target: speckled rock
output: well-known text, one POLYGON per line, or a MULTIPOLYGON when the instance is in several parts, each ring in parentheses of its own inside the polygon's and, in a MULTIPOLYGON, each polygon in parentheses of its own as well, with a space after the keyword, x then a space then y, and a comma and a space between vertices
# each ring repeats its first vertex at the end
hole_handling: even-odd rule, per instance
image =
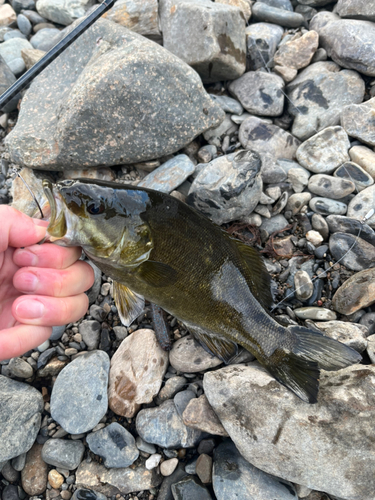
POLYGON ((81 462, 86 448, 80 440, 69 440, 54 438, 55 439, 50 439, 43 445, 42 454, 42 458, 46 463, 62 469, 73 470, 77 468, 81 462))
MULTIPOLYGON (((375 184, 362 191, 353 198, 350 202, 348 206, 348 211, 347 213, 348 217, 352 217, 358 220, 363 220, 363 217, 367 215, 370 210, 374 208, 375 192, 375 184)), ((375 228, 375 214, 365 221, 370 227, 375 228)))
POLYGON ((344 282, 337 291, 333 297, 332 304, 333 309, 338 312, 345 315, 351 315, 360 309, 365 308, 371 305, 375 302, 375 268, 371 268, 371 269, 360 271, 344 282))
POLYGON ((313 193, 319 196, 334 199, 341 199, 355 191, 356 187, 354 183, 350 180, 343 179, 324 174, 318 174, 310 177, 308 184, 308 190, 313 193))
POLYGON ((197 74, 179 59, 158 45, 135 33, 111 21, 100 19, 55 61, 34 80, 24 100, 16 127, 7 137, 8 148, 13 159, 17 164, 37 168, 61 170, 65 168, 81 168, 139 162, 175 152, 191 142, 193 138, 210 127, 218 125, 224 119, 224 112, 208 97, 197 74), (161 122, 159 109, 169 109, 168 115, 161 122), (111 93, 106 92, 111 81, 117 83, 111 93), (101 132, 103 122, 107 123, 105 138, 101 132), (139 107, 139 99, 148 105, 139 107), (135 71, 139 75, 138 79, 134 77, 135 71))
POLYGON ((117 0, 114 5, 103 17, 117 23, 142 35, 147 36, 159 36, 160 32, 158 20, 158 4, 157 0, 117 0))
POLYGON ((43 461, 41 453, 42 451, 42 445, 35 443, 31 449, 27 453, 25 466, 21 473, 22 488, 28 495, 32 496, 39 495, 45 492, 47 485, 47 479, 48 469, 47 464, 43 461))
POLYGON ((188 177, 194 173, 195 166, 186 154, 180 154, 169 160, 151 172, 142 180, 137 184, 138 186, 156 190, 161 192, 170 193, 184 182, 188 177))
POLYGON ((260 172, 261 162, 258 154, 252 151, 238 151, 240 152, 222 156, 213 160, 205 166, 202 169, 194 180, 190 188, 187 202, 209 217, 215 224, 221 224, 235 220, 241 219, 251 213, 259 202, 263 186, 260 172))
POLYGON ((355 271, 359 271, 370 268, 375 266, 375 246, 374 246, 361 238, 352 234, 351 234, 337 232, 330 236, 329 243, 330 251, 335 260, 338 261, 349 269, 355 271))
POLYGON ((161 348, 153 331, 149 329, 141 329, 136 331, 123 340, 120 346, 112 358, 109 379, 109 386, 108 390, 109 402, 109 406, 116 414, 130 418, 136 414, 143 403, 150 403, 154 397, 158 394, 166 371, 168 366, 168 353, 161 348))
POLYGON ((185 373, 193 373, 202 371, 219 365, 223 362, 218 358, 210 354, 191 336, 187 336, 178 340, 174 343, 171 351, 170 352, 170 364, 178 371, 185 373))
POLYGON ((261 22, 259 23, 252 24, 246 27, 247 59, 247 70, 256 70, 264 67, 264 64, 268 64, 272 59, 283 34, 283 28, 274 24, 261 22))
POLYGON ((352 147, 349 151, 349 153, 351 160, 359 165, 375 180, 375 152, 369 148, 365 146, 357 146, 352 147))
POLYGON ((212 435, 227 436, 228 435, 213 410, 204 394, 198 398, 191 399, 186 407, 182 415, 183 421, 187 426, 206 432, 212 435))
POLYGON ((373 98, 361 104, 346 106, 341 113, 341 125, 345 130, 349 136, 359 139, 362 142, 371 146, 375 146, 374 113, 375 115, 375 98, 373 98))
POLYGON ((367 348, 367 342, 366 338, 368 330, 366 326, 340 321, 329 321, 325 322, 316 322, 315 324, 319 329, 323 331, 325 335, 339 341, 361 353, 367 348))
POLYGON ((362 103, 365 89, 363 80, 355 71, 343 70, 336 64, 330 61, 322 61, 311 64, 302 70, 294 80, 286 87, 286 91, 291 101, 288 108, 291 115, 295 116, 291 133, 300 140, 306 140, 318 131, 330 126, 339 124, 341 111, 345 105, 362 103))
POLYGON ((45 18, 61 25, 69 25, 79 18, 85 15, 86 10, 95 3, 94 0, 55 0, 52 2, 49 0, 38 0, 37 5, 38 13, 45 18))
POLYGON ((310 200, 309 205, 311 209, 316 213, 324 215, 332 215, 330 214, 342 215, 346 214, 347 210, 347 205, 343 203, 329 198, 315 197, 310 200))
POLYGON ((298 484, 304 484, 317 491, 324 491, 331 496, 353 500, 372 500, 375 481, 373 471, 374 463, 372 422, 374 417, 373 394, 372 388, 375 381, 375 366, 354 365, 337 372, 322 372, 320 378, 319 404, 309 405, 298 399, 293 393, 277 382, 263 369, 253 363, 246 367, 237 365, 206 373, 204 377, 205 394, 242 456, 253 465, 268 473, 298 484), (362 458, 358 468, 358 452, 362 458))
MULTIPOLYGON (((374 184, 374 178, 365 170, 360 166, 354 162, 346 162, 335 170, 333 174, 336 177, 340 177, 352 181, 355 185, 358 192, 374 184)), ((349 150, 349 156, 351 151, 349 150)))

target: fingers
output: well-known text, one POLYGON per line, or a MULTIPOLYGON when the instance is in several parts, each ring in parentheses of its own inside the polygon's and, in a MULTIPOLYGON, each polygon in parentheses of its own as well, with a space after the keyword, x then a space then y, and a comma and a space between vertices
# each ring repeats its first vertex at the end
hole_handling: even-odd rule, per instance
POLYGON ((64 269, 70 266, 81 257, 82 249, 79 247, 61 247, 57 245, 49 243, 46 243, 41 245, 33 245, 23 249, 17 249, 14 254, 13 259, 14 263, 19 267, 28 266, 36 266, 42 268, 64 269))
POLYGON ((13 280, 14 287, 20 292, 38 295, 44 295, 54 297, 65 297, 74 296, 82 293, 90 288, 94 281, 94 273, 92 268, 86 263, 82 261, 78 261, 66 269, 61 270, 48 268, 28 267, 19 269, 15 274, 13 280))
POLYGON ((0 361, 19 356, 42 343, 49 338, 52 332, 52 328, 47 326, 18 325, 14 327, 0 331, 0 361))
POLYGON ((61 298, 30 295, 32 296, 21 296, 13 302, 12 313, 16 320, 22 323, 26 323, 31 325, 50 326, 55 326, 64 325, 68 323, 77 321, 86 314, 88 307, 88 298, 84 293, 74 296, 61 298))
POLYGON ((47 222, 31 218, 9 206, 5 205, 0 205, 0 212, 1 229, 0 234, 0 252, 4 252, 9 246, 16 247, 31 245, 35 244, 45 236, 46 232, 47 222))

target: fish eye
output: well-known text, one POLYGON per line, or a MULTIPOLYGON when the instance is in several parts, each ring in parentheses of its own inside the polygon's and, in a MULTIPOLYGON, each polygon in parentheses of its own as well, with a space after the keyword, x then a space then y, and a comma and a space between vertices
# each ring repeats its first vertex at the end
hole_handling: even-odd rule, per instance
POLYGON ((98 215, 103 213, 105 208, 105 207, 103 203, 91 203, 87 208, 88 213, 92 215, 98 215))

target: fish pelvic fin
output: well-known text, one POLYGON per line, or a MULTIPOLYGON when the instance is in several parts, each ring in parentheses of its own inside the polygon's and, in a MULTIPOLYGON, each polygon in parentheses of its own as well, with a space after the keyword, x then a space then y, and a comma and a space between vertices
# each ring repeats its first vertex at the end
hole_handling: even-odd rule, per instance
POLYGON ((143 312, 145 304, 144 298, 140 295, 132 291, 124 285, 115 281, 113 283, 113 295, 120 319, 123 325, 128 327, 139 315, 143 312))

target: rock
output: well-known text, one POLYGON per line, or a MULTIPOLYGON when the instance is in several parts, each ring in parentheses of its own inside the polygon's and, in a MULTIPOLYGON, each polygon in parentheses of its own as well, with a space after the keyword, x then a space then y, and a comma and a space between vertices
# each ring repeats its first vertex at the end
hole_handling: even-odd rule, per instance
POLYGON ((329 57, 335 62, 342 67, 355 70, 369 76, 375 76, 375 44, 375 24, 368 21, 356 20, 336 20, 328 23, 318 31, 319 35, 320 46, 326 50, 329 57))
POLYGON ((341 125, 345 130, 349 136, 359 139, 362 142, 371 146, 375 146, 375 133, 373 127, 373 123, 375 111, 375 98, 373 98, 361 104, 355 104, 347 106, 344 108, 341 114, 341 125))
POLYGON ((306 239, 310 242, 316 247, 320 245, 323 241, 323 237, 322 236, 318 231, 311 230, 306 233, 306 239))
POLYGON ((367 352, 372 363, 375 363, 375 335, 370 335, 367 340, 368 340, 368 343, 367 352))
POLYGON ((283 28, 274 24, 266 23, 255 23, 246 27, 247 59, 247 70, 251 70, 254 71, 260 68, 264 68, 264 65, 272 61, 277 47, 283 34, 283 28))
POLYGON ((59 374, 53 387, 50 401, 51 409, 51 415, 55 421, 59 423, 64 430, 72 434, 78 434, 92 430, 105 414, 108 406, 107 395, 107 391, 109 364, 109 356, 103 351, 94 351, 80 356, 66 366, 59 374))
POLYGON ((338 215, 332 215, 327 217, 326 221, 332 234, 337 232, 348 233, 357 236, 359 235, 362 239, 375 246, 375 231, 368 226, 367 224, 363 224, 357 220, 352 218, 347 217, 338 215))
POLYGON ((73 470, 77 468, 81 462, 86 448, 80 440, 73 440, 57 439, 53 439, 49 439, 43 446, 42 451, 42 458, 46 463, 61 469, 73 470))
POLYGON ((136 418, 136 429, 141 438, 149 443, 155 444, 163 448, 174 449, 195 447, 204 436, 202 432, 186 426, 178 414, 173 400, 167 400, 158 407, 143 409, 139 412, 136 418))
POLYGON ((238 99, 244 108, 250 113, 263 116, 278 116, 283 112, 284 102, 284 95, 282 92, 284 85, 283 79, 276 75, 267 73, 249 71, 239 78, 230 83, 228 88, 231 94, 238 99))
POLYGON ((30 69, 33 65, 41 59, 45 53, 44 51, 32 48, 33 49, 22 49, 21 52, 22 57, 25 63, 26 69, 30 69))
MULTIPOLYGON (((16 81, 16 78, 2 56, 0 54, 0 92, 3 93, 16 81)), ((19 93, 6 105, 1 109, 6 113, 10 112, 16 109, 18 103, 21 98, 21 94, 19 93)))
POLYGON ((180 154, 169 160, 151 172, 142 180, 137 184, 138 186, 156 190, 165 193, 170 193, 184 182, 188 177, 194 173, 195 166, 186 154, 180 154))
POLYGON ((0 462, 4 462, 9 459, 16 457, 28 451, 33 444, 40 427, 41 419, 41 413, 44 407, 42 395, 34 388, 26 384, 12 380, 4 376, 0 375, 0 400, 7 403, 1 406, 0 417, 0 433, 1 437, 0 458, 0 462))
POLYGON ((15 470, 20 472, 24 468, 26 460, 26 453, 22 453, 22 454, 12 460, 12 466, 15 470))
MULTIPOLYGON (((7 136, 9 149, 13 158, 17 158, 17 163, 31 167, 57 170, 132 163, 156 158, 177 151, 206 129, 219 124, 224 119, 224 113, 207 95, 197 74, 180 60, 157 44, 113 22, 100 19, 60 56, 58 63, 54 61, 34 81, 25 98, 17 124, 11 135, 7 136), (168 118, 160 122, 159 109, 169 109, 168 118), (112 81, 117 83, 109 95, 107 89, 112 81), (104 121, 107 125, 105 139, 101 132, 104 121), (148 105, 144 107, 137 105, 140 100, 148 105), (134 79, 135 70, 139 76, 139 80, 134 79), (54 134, 58 127, 57 144, 54 134)), ((0 49, 11 42, 31 44, 24 40, 11 40, 0 45, 0 49)))
POLYGON ((355 271, 359 271, 370 268, 375 266, 375 246, 360 238, 351 234, 337 232, 330 236, 329 244, 330 251, 335 260, 338 261, 349 269, 355 271))
MULTIPOLYGON (((31 49, 33 48, 29 41, 22 38, 13 38, 0 44, 0 55, 8 66, 12 71, 14 73, 15 68, 19 68, 18 60, 21 59, 21 60, 24 65, 23 61, 21 51, 24 49, 31 49)), ((25 64, 23 67, 23 69, 25 68, 25 64)))
POLYGON ((284 228, 289 224, 288 222, 282 214, 279 214, 275 216, 268 219, 263 219, 262 222, 261 226, 262 230, 266 231, 268 235, 270 235, 276 231, 280 231, 284 228))
POLYGON ((162 402, 175 396, 175 394, 185 387, 187 380, 185 377, 177 376, 169 378, 166 382, 164 386, 160 391, 158 395, 158 401, 162 402))
POLYGON ((194 428, 213 435, 226 436, 228 435, 213 410, 204 394, 202 396, 193 399, 189 402, 182 415, 182 419, 186 426, 194 428))
POLYGON ((60 34, 59 30, 55 28, 45 28, 38 31, 35 35, 31 37, 30 42, 34 49, 36 49, 44 51, 48 51, 51 44, 53 39, 54 40, 56 36, 60 34))
POLYGON ((304 24, 304 19, 302 15, 294 12, 286 11, 288 10, 272 7, 265 3, 257 1, 252 8, 252 13, 254 20, 261 21, 278 25, 291 28, 296 28, 304 24))
POLYGON ((251 213, 258 203, 262 192, 262 180, 260 174, 261 161, 258 154, 251 151, 240 151, 232 154, 222 156, 213 160, 202 169, 194 180, 189 191, 188 203, 202 212, 217 224, 221 224, 239 219, 251 213))
POLYGON ((279 478, 270 475, 255 467, 241 456, 233 442, 227 440, 219 444, 214 453, 213 474, 213 487, 217 500, 234 500, 248 498, 254 500, 273 499, 282 500, 297 500, 297 496, 292 484, 279 478))
POLYGON ((16 14, 12 7, 8 4, 4 4, 0 6, 0 26, 8 26, 15 22, 17 18, 16 14))
POLYGON ((22 487, 27 494, 31 496, 40 495, 45 492, 47 485, 47 474, 48 472, 47 465, 43 460, 41 455, 42 445, 35 443, 27 453, 25 466, 21 473, 22 487))
POLYGON ((366 336, 374 335, 375 331, 375 313, 371 312, 363 315, 360 320, 360 324, 366 327, 367 328, 367 332, 366 336))
POLYGON ((204 390, 211 404, 242 456, 253 465, 269 473, 298 484, 306 484, 311 488, 342 498, 370 500, 373 494, 373 462, 371 426, 374 411, 368 401, 375 375, 375 367, 355 365, 336 372, 322 372, 318 405, 309 405, 300 400, 291 392, 278 383, 264 370, 253 364, 246 367, 237 365, 206 373, 204 379, 204 390), (358 452, 363 457, 358 468, 358 452), (273 412, 264 410, 273 407, 273 412), (355 470, 355 474, 348 473, 355 470))
POLYGON ((301 193, 305 188, 308 184, 309 178, 312 175, 309 171, 302 167, 298 166, 299 167, 289 169, 287 175, 287 179, 292 185, 293 189, 295 193, 301 193))
MULTIPOLYGON (((68 361, 66 360, 62 361, 55 357, 44 367, 37 370, 37 376, 43 378, 47 378, 56 377, 60 372, 66 365, 68 361)), ((39 362, 40 357, 37 361, 39 362)), ((53 350, 55 349, 54 347, 53 350)))
POLYGON ((257 0, 272 7, 282 9, 293 12, 293 7, 290 1, 291 0, 257 0))
POLYGON ((196 463, 196 473, 203 484, 208 484, 212 482, 212 458, 208 455, 204 453, 203 453, 199 455, 199 456, 196 463))
POLYGON ((87 443, 91 451, 102 458, 106 467, 109 468, 120 468, 130 466, 139 457, 139 452, 135 445, 135 439, 126 429, 117 422, 114 422, 106 427, 90 434, 86 437, 87 443))
POLYGON ((150 470, 156 468, 159 464, 162 457, 160 454, 153 454, 146 460, 145 465, 146 469, 150 470))
POLYGON ((311 306, 307 307, 297 308, 293 311, 298 318, 303 319, 310 319, 315 320, 328 321, 335 320, 336 316, 335 312, 325 308, 321 307, 314 307, 311 306))
POLYGON ((300 140, 306 140, 318 131, 339 123, 341 110, 347 105, 361 103, 364 95, 364 83, 362 79, 356 72, 345 70, 340 71, 340 67, 331 61, 327 62, 320 61, 310 65, 301 71, 297 77, 285 88, 290 101, 288 111, 295 117, 291 133, 300 140))
POLYGON ((223 362, 220 359, 207 352, 192 336, 187 336, 178 340, 174 343, 171 351, 170 352, 170 363, 177 371, 185 373, 194 373, 218 366, 223 362))
POLYGON ((99 345, 101 327, 99 322, 95 320, 84 320, 79 326, 79 333, 81 334, 82 338, 86 345, 88 350, 89 351, 97 349, 99 345))
POLYGON ((291 211, 293 216, 294 215, 295 215, 301 211, 301 209, 309 203, 311 199, 311 195, 312 194, 304 192, 306 193, 298 193, 294 194, 289 197, 288 202, 286 206, 286 211, 291 211))
MULTIPOLYGON (((226 114, 224 121, 217 127, 210 128, 205 132, 203 134, 204 139, 210 144, 208 145, 213 145, 217 147, 217 148, 221 147, 221 143, 224 137, 227 136, 229 137, 235 133, 238 129, 238 125, 234 123, 232 119, 233 115, 226 114)), ((240 118, 244 118, 244 113, 240 118)))
POLYGON ((158 4, 157 0, 118 0, 110 10, 102 16, 105 18, 117 23, 142 35, 147 36, 160 36, 160 31, 158 23, 158 4))
POLYGON ((245 24, 245 19, 239 8, 219 3, 213 3, 209 0, 160 0, 159 5, 159 10, 161 29, 163 33, 163 46, 195 69, 201 77, 204 83, 215 82, 223 80, 232 80, 239 77, 244 73, 246 65, 245 24))
POLYGON ((38 0, 37 5, 37 10, 39 14, 45 18, 62 25, 69 25, 79 18, 85 15, 85 12, 94 4, 94 0, 59 0, 55 1, 47 0, 38 0))
POLYGON ((173 496, 174 500, 191 500, 195 499, 204 500, 213 500, 208 490, 201 484, 199 480, 194 477, 187 477, 176 483, 172 485, 171 489, 173 496))
POLYGON ((33 368, 30 366, 31 365, 21 358, 12 358, 9 363, 8 366, 11 376, 20 378, 27 379, 33 376, 33 368))
POLYGON ((191 400, 196 398, 196 393, 191 390, 187 389, 189 390, 182 391, 176 394, 173 400, 176 407, 177 412, 182 419, 182 417, 183 413, 187 406, 191 400))
POLYGON ((217 0, 217 3, 220 3, 233 6, 239 8, 243 14, 244 18, 247 23, 251 15, 251 3, 247 0, 217 0))
POLYGON ((367 331, 367 327, 361 325, 340 321, 328 321, 326 322, 316 322, 315 324, 319 329, 323 331, 325 335, 339 341, 361 353, 366 349, 367 345, 366 335, 367 331))
POLYGON ((1 473, 4 479, 10 482, 15 482, 19 480, 20 476, 19 471, 15 470, 12 465, 10 461, 9 461, 5 463, 1 470, 1 473))
MULTIPOLYGON (((77 488, 79 489, 76 489, 72 497, 70 498, 73 500, 107 500, 107 497, 97 491, 94 491, 90 489, 81 488, 77 488)), ((61 496, 63 495, 64 491, 61 491, 61 496)), ((65 498, 62 499, 65 500, 65 498)))
POLYGON ((337 4, 335 9, 337 13, 341 18, 345 18, 358 19, 370 21, 375 21, 375 14, 372 2, 365 0, 339 0, 337 4))
POLYGON ((35 1, 33 0, 12 0, 11 4, 12 4, 13 9, 18 13, 25 9, 35 9, 35 1))
POLYGON ((179 464, 175 471, 169 476, 164 479, 159 491, 158 496, 158 500, 173 500, 173 494, 172 496, 171 486, 187 476, 187 474, 183 468, 182 464, 179 464))
POLYGON ((293 78, 284 80, 288 82, 292 80, 296 75, 298 70, 308 66, 319 44, 319 35, 314 31, 312 30, 297 38, 282 44, 275 54, 274 59, 275 66, 274 70, 277 74, 279 67, 285 67, 296 70, 293 78))
POLYGON ((300 142, 290 134, 279 127, 272 124, 267 123, 263 120, 253 116, 246 119, 241 125, 239 131, 239 140, 244 148, 254 151, 260 155, 262 162, 262 170, 272 169, 279 158, 287 159, 291 160, 295 158, 296 152, 300 142))
POLYGON ((375 269, 371 267, 371 269, 360 271, 344 282, 344 283, 336 292, 332 301, 332 306, 335 311, 348 316, 354 313, 360 309, 368 307, 375 302, 375 287, 374 283, 375 275, 375 269))
MULTIPOLYGON (((348 205, 348 209, 347 216, 362 221, 363 219, 374 206, 375 189, 375 185, 373 185, 363 190, 353 198, 348 205)), ((370 227, 375 228, 375 214, 365 221, 370 227)))
POLYGON ((318 174, 310 177, 308 184, 309 191, 322 197, 326 197, 332 199, 341 199, 355 191, 356 187, 354 183, 350 180, 341 179, 339 178, 324 174, 318 174))
MULTIPOLYGON (((210 94, 211 99, 221 107, 224 111, 229 113, 233 113, 237 115, 243 115, 243 108, 241 104, 237 100, 225 95, 220 95, 210 94)), ((200 149, 201 151, 208 146, 205 146, 200 149)), ((212 157, 207 161, 211 161, 212 157)))
POLYGON ((332 200, 328 198, 315 197, 310 200, 309 205, 311 209, 316 213, 324 215, 331 215, 329 214, 341 215, 346 214, 347 210, 347 205, 341 202, 332 200))
POLYGON ((63 476, 54 469, 53 469, 49 471, 48 475, 48 479, 49 483, 52 487, 52 488, 59 489, 63 483, 64 481, 64 476, 63 476))
POLYGON ((139 329, 124 339, 112 358, 109 379, 109 406, 116 414, 130 418, 136 414, 143 403, 150 403, 160 390, 164 375, 168 367, 168 353, 161 348, 153 331, 149 329, 139 329))
POLYGON ((374 164, 375 160, 375 153, 370 149, 365 146, 353 146, 349 151, 350 159, 361 167, 375 180, 375 168, 374 164))
POLYGON ((22 14, 19 14, 17 17, 17 24, 22 34, 26 36, 29 36, 32 30, 32 26, 31 23, 27 17, 22 14))
POLYGON ((4 487, 2 494, 2 499, 5 500, 19 500, 18 490, 17 486, 10 484, 8 484, 8 485, 4 487))
MULTIPOLYGON (((137 492, 157 487, 161 483, 162 479, 155 469, 149 471, 142 465, 132 468, 109 469, 95 462, 88 463, 83 461, 76 472, 76 481, 75 485, 79 488, 88 488, 108 496, 114 496, 118 494, 126 495, 128 493, 137 492)), ((93 500, 85 494, 82 498, 93 500)))
MULTIPOLYGON (((329 228, 326 219, 319 214, 313 214, 311 221, 313 229, 319 232, 323 238, 323 240, 327 240, 329 235, 329 228)), ((337 216, 333 216, 331 217, 335 217, 337 216)), ((338 216, 336 217, 340 217, 342 216, 338 216)))
MULTIPOLYGON (((369 173, 357 164, 353 162, 346 162, 334 171, 333 176, 347 179, 354 182, 356 189, 358 192, 374 184, 374 180, 369 173)), ((348 153, 350 154, 351 149, 348 153)))
POLYGON ((312 296, 314 288, 313 284, 310 277, 306 271, 298 270, 294 276, 295 294, 297 299, 303 302, 307 300, 312 296))
POLYGON ((136 441, 136 445, 139 450, 149 454, 155 454, 156 452, 156 447, 152 444, 146 442, 139 436, 137 436, 136 441))
POLYGON ((161 474, 165 477, 169 476, 175 471, 178 464, 178 459, 176 458, 171 458, 173 459, 166 460, 161 464, 160 469, 161 474))

